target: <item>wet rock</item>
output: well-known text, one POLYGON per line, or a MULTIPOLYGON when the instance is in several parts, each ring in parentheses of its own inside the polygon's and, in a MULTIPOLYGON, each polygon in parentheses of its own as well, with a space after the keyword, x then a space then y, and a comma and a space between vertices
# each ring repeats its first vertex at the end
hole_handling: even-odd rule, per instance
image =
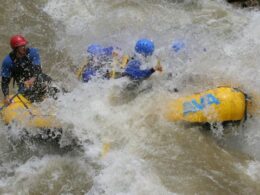
POLYGON ((260 0, 227 0, 227 2, 234 4, 243 8, 251 8, 255 7, 260 8, 260 0))

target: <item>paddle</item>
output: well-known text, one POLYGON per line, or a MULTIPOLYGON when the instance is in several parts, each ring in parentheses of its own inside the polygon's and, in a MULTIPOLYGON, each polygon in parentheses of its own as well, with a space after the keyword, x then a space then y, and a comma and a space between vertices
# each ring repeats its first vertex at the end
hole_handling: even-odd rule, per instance
POLYGON ((119 55, 119 53, 114 51, 113 52, 112 54, 113 60, 111 64, 112 70, 110 73, 110 78, 117 79, 117 78, 121 78, 122 76, 122 75, 121 71, 116 72, 116 67, 121 68, 119 69, 124 69, 126 66, 129 60, 129 56, 127 55, 119 55))
POLYGON ((22 100, 19 96, 20 92, 16 93, 11 99, 10 97, 9 102, 11 103, 3 105, 0 109, 1 112, 5 107, 7 107, 11 104, 13 99, 14 99, 16 96, 28 111, 29 112, 31 116, 35 116, 34 115, 30 110, 26 103, 23 101, 22 100))
POLYGON ((118 65, 118 58, 117 60, 118 54, 115 52, 114 51, 112 55, 113 57, 113 61, 111 65, 112 67, 112 71, 110 73, 110 78, 111 78, 115 79, 116 73, 116 69, 115 71, 116 67, 117 63, 118 65))
POLYGON ((19 96, 19 94, 17 94, 17 96, 20 101, 28 111, 31 116, 35 116, 30 110, 28 106, 19 96))
POLYGON ((79 67, 76 71, 76 75, 79 80, 81 80, 82 76, 82 74, 86 68, 88 64, 88 59, 85 55, 82 61, 79 66, 79 67))
POLYGON ((161 61, 159 57, 157 57, 157 63, 154 68, 155 70, 160 72, 161 74, 163 70, 161 63, 161 61))
POLYGON ((101 157, 104 158, 110 150, 111 146, 111 144, 107 142, 105 142, 105 144, 104 142, 102 146, 101 157))

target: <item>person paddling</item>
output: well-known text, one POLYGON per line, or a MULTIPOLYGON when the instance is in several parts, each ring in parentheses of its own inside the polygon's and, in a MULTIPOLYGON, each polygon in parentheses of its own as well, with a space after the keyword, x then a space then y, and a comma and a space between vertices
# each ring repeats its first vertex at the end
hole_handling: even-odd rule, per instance
POLYGON ((122 71, 128 61, 128 56, 123 54, 121 49, 117 47, 110 46, 108 47, 104 47, 98 44, 92 44, 88 46, 87 50, 87 54, 77 71, 76 74, 80 80, 84 81, 82 82, 87 82, 91 80, 92 78, 97 77, 105 79, 116 78, 121 77, 122 71))
MULTIPOLYGON (((42 70, 40 56, 37 48, 27 47, 28 41, 21 35, 13 35, 10 40, 10 45, 12 50, 4 59, 2 63, 1 73, 2 79, 1 84, 2 90, 4 97, 4 104, 10 104, 9 96, 9 85, 12 77, 15 84, 16 83, 18 87, 18 92, 21 93, 32 102, 37 101, 41 101, 48 91, 48 87, 52 80, 51 77, 43 73, 42 70)), ((55 93, 58 91, 55 89, 55 93)))
MULTIPOLYGON (((154 67, 150 68, 142 68, 143 63, 149 61, 149 56, 152 56, 155 48, 153 41, 152 41, 148 39, 141 39, 136 42, 135 46, 135 50, 136 54, 129 60, 123 73, 122 72, 122 77, 128 78, 125 86, 122 91, 121 89, 118 96, 122 100, 118 100, 119 103, 125 103, 130 101, 134 99, 139 94, 142 92, 146 91, 152 87, 150 85, 145 87, 145 88, 139 86, 145 80, 149 78, 153 73, 157 71, 161 72, 162 71, 162 67, 159 61, 159 59, 157 63, 154 67)), ((113 98, 116 100, 119 98, 113 98)))
POLYGON ((150 77, 155 71, 159 71, 160 72, 162 71, 162 67, 160 63, 158 62, 155 67, 146 69, 141 69, 142 61, 146 61, 146 58, 153 55, 154 49, 155 47, 153 41, 152 41, 148 39, 141 39, 137 41, 135 47, 135 52, 142 55, 138 56, 135 55, 130 61, 129 61, 123 74, 123 75, 128 77, 132 80, 135 81, 141 81, 150 77))

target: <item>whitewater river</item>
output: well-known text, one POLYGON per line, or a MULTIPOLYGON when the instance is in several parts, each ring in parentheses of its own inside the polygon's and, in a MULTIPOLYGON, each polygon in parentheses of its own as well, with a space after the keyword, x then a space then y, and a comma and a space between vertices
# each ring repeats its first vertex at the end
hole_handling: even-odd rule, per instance
MULTIPOLYGON (((112 195, 119 194, 144 195, 189 194, 260 194, 260 103, 260 25, 260 12, 234 8, 223 0, 172 0, 57 0, 1 0, 0 9, 0 55, 2 59, 10 52, 9 39, 12 34, 22 33, 29 41, 31 46, 39 48, 44 71, 52 76, 60 84, 71 92, 59 97, 58 101, 46 100, 43 106, 55 105, 58 111, 57 116, 82 143, 83 148, 65 151, 54 145, 29 141, 21 142, 18 135, 20 129, 14 127, 8 130, 1 121, 0 128, 0 194, 69 194, 112 195), (141 85, 144 89, 135 99, 121 92, 127 81, 123 79, 105 81, 99 80, 84 84, 77 81, 73 72, 82 59, 88 44, 99 43, 108 46, 119 46, 125 53, 132 54, 136 40, 146 37, 153 39, 156 46, 155 54, 146 65, 152 67, 156 62, 156 58, 160 59, 164 69, 163 73, 156 73, 141 85), (163 112, 167 100, 224 85, 239 88, 253 98, 256 112, 242 125, 225 129, 220 124, 209 131, 199 126, 164 121, 163 112), (186 45, 178 54, 170 48, 175 40, 182 40, 186 45), (180 92, 173 92, 176 87, 180 92)), ((71 138, 63 138, 64 143, 71 138)))

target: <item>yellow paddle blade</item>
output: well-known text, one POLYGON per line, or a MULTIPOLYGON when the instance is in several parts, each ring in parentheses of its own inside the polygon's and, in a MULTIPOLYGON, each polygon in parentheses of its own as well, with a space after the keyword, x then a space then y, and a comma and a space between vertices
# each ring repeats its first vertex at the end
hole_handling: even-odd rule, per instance
POLYGON ((106 156, 109 151, 110 151, 111 145, 110 143, 103 143, 101 154, 101 156, 102 158, 106 156))
POLYGON ((111 63, 112 71, 110 73, 110 78, 111 78, 115 79, 116 77, 116 65, 117 67, 119 63, 118 62, 118 54, 115 52, 113 52, 113 62, 111 63))
POLYGON ((157 65, 161 65, 160 59, 157 59, 157 65))
POLYGON ((120 66, 120 68, 125 68, 125 67, 127 64, 129 60, 129 56, 127 55, 123 55, 120 66))
POLYGON ((111 74, 111 78, 115 79, 115 71, 114 68, 111 74))
POLYGON ((159 71, 161 73, 163 71, 160 59, 158 58, 157 57, 157 62, 154 68, 155 68, 155 70, 159 71))
POLYGON ((79 66, 79 67, 76 71, 76 75, 78 79, 80 79, 83 72, 87 66, 88 62, 88 60, 86 56, 84 56, 83 60, 79 66))

